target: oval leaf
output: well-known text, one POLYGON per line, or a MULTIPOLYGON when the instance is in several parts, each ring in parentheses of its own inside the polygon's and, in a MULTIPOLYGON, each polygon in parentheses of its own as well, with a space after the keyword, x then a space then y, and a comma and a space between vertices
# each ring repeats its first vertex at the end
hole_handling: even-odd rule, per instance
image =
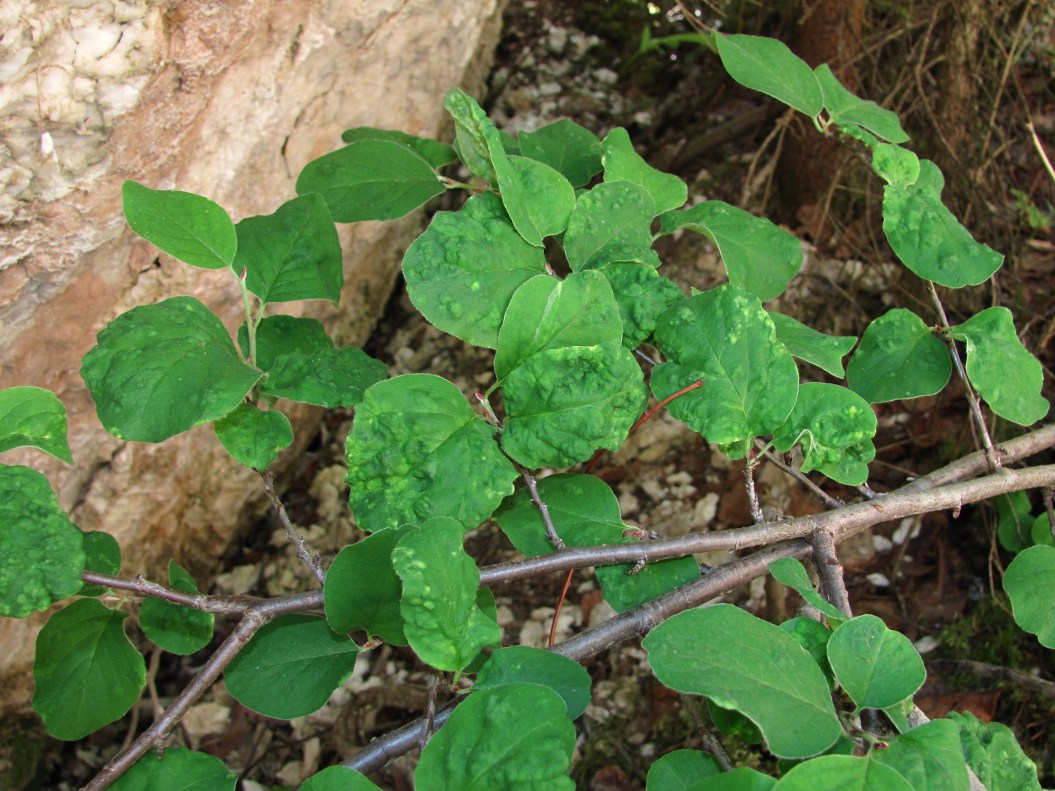
POLYGON ((651 223, 655 213, 655 204, 651 196, 644 188, 626 181, 610 181, 598 185, 578 197, 563 240, 563 246, 572 271, 601 268, 613 262, 639 262, 659 266, 659 258, 651 248, 652 240, 651 223))
POLYGON ((805 758, 822 752, 832 745, 842 732, 824 675, 809 654, 786 632, 733 606, 723 604, 681 612, 653 629, 643 640, 653 672, 662 683, 678 691, 706 696, 720 706, 738 710, 758 725, 772 753, 783 758, 805 758))
POLYGON ((290 422, 282 412, 273 409, 265 412, 252 405, 243 403, 225 417, 213 424, 217 437, 234 459, 243 465, 259 471, 265 470, 274 460, 280 451, 289 446, 294 439, 290 422))
POLYGON ((157 304, 136 307, 115 319, 97 335, 98 343, 83 358, 81 373, 89 389, 105 429, 120 439, 157 443, 197 425, 219 419, 236 408, 262 374, 242 362, 222 322, 197 299, 190 297, 174 297, 157 304))
POLYGON ((859 708, 886 708, 910 697, 919 689, 926 677, 923 661, 911 642, 907 637, 886 627, 882 620, 873 615, 862 615, 844 623, 834 630, 827 647, 829 661, 837 679, 859 708))
MULTIPOLYGON (((180 655, 189 655, 205 647, 212 638, 215 616, 211 613, 178 604, 158 598, 151 597, 144 600, 140 609, 139 622, 146 636, 153 642, 168 652, 180 655)), ((169 561, 169 581, 171 589, 190 594, 198 594, 199 590, 193 577, 175 561, 169 561)))
POLYGON ((515 683, 532 683, 547 687, 558 693, 566 703, 568 719, 575 719, 584 713, 591 700, 591 679, 586 670, 576 662, 553 652, 527 646, 512 646, 495 651, 480 670, 473 688, 474 692, 500 687, 515 683))
POLYGON ((216 269, 230 266, 236 254, 237 242, 235 227, 226 211, 211 200, 195 194, 180 191, 154 190, 132 181, 125 181, 122 188, 124 214, 129 226, 139 235, 163 251, 184 262, 204 269, 216 269))
POLYGON ((334 632, 345 634, 358 629, 365 630, 370 637, 377 637, 396 645, 407 645, 399 606, 403 588, 392 564, 392 550, 408 528, 402 527, 382 530, 340 550, 327 572, 324 588, 325 609, 327 621, 334 632))
POLYGON ((1001 723, 993 722, 985 723, 970 713, 951 712, 946 716, 959 727, 961 746, 969 766, 982 783, 983 787, 992 791, 1041 791, 1036 765, 1023 751, 1011 729, 1001 723))
POLYGON ((584 187, 602 168, 600 140, 594 134, 578 124, 568 119, 561 119, 531 132, 521 132, 518 139, 523 156, 539 161, 562 173, 574 188, 584 187))
POLYGON ((603 154, 602 159, 606 182, 627 181, 643 187, 653 198, 655 214, 660 214, 678 208, 687 201, 687 185, 675 175, 662 172, 650 166, 636 151, 626 130, 618 126, 608 134, 603 141, 603 154))
POLYGON ((67 419, 64 404, 50 391, 36 387, 20 386, 0 390, 0 452, 23 446, 36 447, 68 463, 73 462, 67 439, 67 419))
POLYGON ((687 791, 692 788, 702 779, 721 774, 722 770, 716 759, 712 756, 697 750, 676 750, 661 757, 652 764, 648 771, 646 781, 646 791, 687 791))
POLYGON ((908 310, 899 308, 890 311, 871 322, 861 338, 861 342, 847 366, 847 385, 869 403, 880 403, 935 394, 944 388, 951 376, 951 359, 947 347, 916 314, 908 310))
POLYGON ((887 744, 887 748, 872 753, 876 762, 891 767, 909 782, 915 791, 968 791, 970 784, 957 726, 949 720, 936 719, 902 734, 887 744))
POLYGON ((349 500, 360 528, 371 532, 408 523, 418 523, 435 516, 448 516, 469 527, 475 527, 492 513, 511 491, 517 472, 494 441, 494 428, 479 418, 453 384, 433 375, 418 374, 398 377, 375 385, 367 390, 347 440, 349 500))
POLYGON ((822 92, 825 108, 832 121, 838 124, 855 124, 893 143, 905 142, 910 138, 904 131, 896 114, 879 106, 874 102, 861 99, 845 88, 834 75, 828 64, 821 64, 814 71, 822 92))
POLYGON ((836 377, 844 377, 842 358, 853 348, 857 340, 856 336, 833 336, 818 332, 789 316, 773 311, 767 311, 775 326, 777 339, 784 345, 792 356, 817 366, 836 377))
POLYGON ((1050 582, 1055 578, 1055 546, 1037 545, 1023 550, 1014 558, 1005 571, 1003 585, 1011 601, 1014 619, 1023 630, 1037 636, 1040 643, 1046 647, 1055 649, 1055 590, 1050 582))
POLYGON ((515 156, 506 156, 496 130, 491 140, 492 156, 502 200, 513 224, 524 239, 536 247, 541 247, 543 238, 564 232, 575 203, 575 195, 571 184, 558 172, 549 166, 531 159, 515 156))
POLYGON ((362 400, 367 388, 385 379, 388 373, 385 365, 354 346, 321 349, 308 354, 293 352, 279 356, 268 370, 268 376, 261 385, 260 392, 267 395, 332 408, 358 405, 362 400))
POLYGON ((857 791, 914 791, 913 787, 895 770, 871 759, 842 755, 825 755, 795 766, 773 786, 773 791, 843 791, 848 788, 857 791))
MULTIPOLYGON (((309 357, 318 352, 333 349, 333 342, 319 320, 278 314, 264 318, 257 324, 256 337, 256 354, 255 365, 261 370, 270 371, 280 357, 291 354, 309 357)), ((238 330, 238 344, 244 356, 248 359, 250 355, 247 325, 243 321, 238 330)))
POLYGON ((142 757, 110 787, 116 791, 154 791, 161 788, 167 791, 234 791, 238 776, 226 767, 222 760, 212 755, 181 748, 166 748, 163 753, 152 751, 142 757))
POLYGON ((742 85, 770 96, 813 118, 823 109, 823 98, 820 85, 812 69, 783 43, 775 39, 745 35, 728 35, 716 34, 715 41, 723 65, 732 78, 742 85))
POLYGON ((600 272, 608 279, 619 308, 623 331, 623 345, 630 349, 635 349, 653 334, 660 316, 685 298, 680 287, 672 281, 662 276, 652 267, 646 264, 630 263, 616 263, 605 266, 600 272))

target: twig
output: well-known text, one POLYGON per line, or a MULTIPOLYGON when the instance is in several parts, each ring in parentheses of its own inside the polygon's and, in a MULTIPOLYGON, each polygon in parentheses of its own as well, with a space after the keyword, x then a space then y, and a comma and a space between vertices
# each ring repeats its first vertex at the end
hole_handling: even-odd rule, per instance
POLYGON ((810 541, 813 548, 813 560, 819 576, 822 594, 837 608, 849 618, 853 617, 843 574, 843 569, 838 557, 832 533, 827 530, 819 530, 811 536, 810 541))
POLYGON ((1042 489, 1042 498, 1048 518, 1049 528, 1054 540, 1055 538, 1055 501, 1055 487, 1046 487, 1042 489))
POLYGON ((1035 130, 1032 119, 1030 119, 1027 125, 1030 132, 1032 141, 1034 146, 1038 152, 1049 175, 1054 182, 1055 180, 1055 169, 1047 155, 1035 130))
POLYGON ((845 502, 828 494, 816 484, 802 471, 784 463, 772 449, 767 447, 765 442, 761 440, 755 440, 755 447, 763 452, 764 457, 784 472, 804 485, 828 508, 837 508, 845 506, 845 502))
POLYGON ((264 483, 265 493, 285 530, 287 537, 295 546, 297 554, 306 565, 321 585, 325 580, 325 573, 321 566, 317 556, 312 556, 303 537, 298 534, 274 488, 273 472, 269 468, 260 474, 264 483))
POLYGON ((81 577, 84 582, 109 588, 162 599, 195 609, 216 614, 231 615, 243 615, 264 600, 257 597, 192 594, 174 590, 147 580, 139 575, 130 580, 90 571, 83 571, 81 577))
POLYGON ((1050 699, 1055 699, 1055 682, 1050 681, 1015 669, 971 660, 959 659, 936 659, 926 663, 929 667, 937 669, 960 671, 982 678, 1011 682, 1016 686, 1044 696, 1050 699))
POLYGON ((745 463, 744 472, 745 486, 751 514, 753 520, 755 524, 760 524, 765 521, 765 517, 760 506, 753 475, 754 469, 757 464, 754 453, 749 453, 748 457, 745 463))
POLYGON ((432 672, 427 675, 426 682, 426 697, 424 713, 425 726, 423 729, 420 744, 420 749, 424 750, 435 730, 436 703, 438 687, 439 677, 436 672, 432 672))
POLYGON ((532 474, 525 469, 521 468, 521 475, 525 481, 531 498, 539 512, 545 526, 547 539, 558 550, 562 550, 567 547, 555 529, 548 507, 539 495, 536 480, 532 474))

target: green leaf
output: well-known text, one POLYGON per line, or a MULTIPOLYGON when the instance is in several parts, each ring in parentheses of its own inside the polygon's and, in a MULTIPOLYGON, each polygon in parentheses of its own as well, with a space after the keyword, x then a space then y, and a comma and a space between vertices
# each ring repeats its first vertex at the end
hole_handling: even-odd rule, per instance
MULTIPOLYGON (((180 655, 189 655, 205 647, 212 638, 215 618, 212 613, 191 608, 151 596, 143 601, 140 610, 139 623, 147 637, 153 642, 168 652, 180 655)), ((176 562, 169 560, 169 581, 171 589, 194 595, 200 593, 193 577, 176 562)))
POLYGON ((1048 402, 1041 394, 1043 383, 1043 372, 1039 361, 1025 349, 1017 335, 1011 311, 1003 307, 989 307, 962 324, 949 329, 949 337, 966 342, 967 350, 966 371, 971 384, 996 414, 1019 425, 1031 425, 1046 415, 1049 408, 1048 402))
POLYGON ((51 391, 29 386, 20 386, 0 390, 0 452, 23 446, 36 447, 68 463, 74 463, 67 440, 67 420, 65 406, 51 391))
POLYGON ((951 712, 946 716, 959 727, 961 746, 968 764, 988 791, 1040 791, 1041 787, 1038 779, 1036 766, 1023 751, 1010 728, 1000 723, 992 722, 986 724, 970 713, 951 712))
POLYGON ((803 263, 802 243, 794 236, 765 218, 757 217, 721 201, 705 201, 684 210, 664 214, 660 220, 660 232, 667 235, 683 227, 705 235, 713 241, 720 253, 731 283, 765 300, 778 296, 799 271, 803 263))
POLYGON ((754 769, 747 767, 739 767, 729 771, 706 778, 688 787, 687 791, 770 791, 775 785, 777 780, 754 769))
POLYGON ((237 224, 238 250, 232 265, 236 274, 245 272, 246 287, 264 303, 282 302, 305 299, 327 299, 337 303, 343 283, 343 265, 340 241, 324 200, 317 194, 309 194, 286 202, 272 215, 247 217, 237 224))
POLYGON ((1052 532, 1052 528, 1050 519, 1047 513, 1043 512, 1036 517, 1033 522, 1030 531, 1031 544, 1043 544, 1051 546, 1055 546, 1055 536, 1052 532))
POLYGON ((801 562, 793 558, 783 558, 769 564, 769 571, 777 581, 791 588, 829 620, 834 626, 849 620, 845 614, 815 591, 804 566, 801 562))
POLYGON ((317 192, 324 200, 334 221, 346 223, 368 220, 389 220, 404 216, 433 197, 444 192, 445 187, 430 164, 415 152, 398 143, 385 140, 362 140, 308 162, 296 180, 296 192, 301 196, 317 192))
POLYGON ((944 177, 940 169, 933 161, 924 159, 919 161, 920 167, 920 173, 915 183, 915 187, 922 188, 926 187, 931 189, 940 197, 944 187, 944 177))
POLYGON ((485 181, 494 183, 496 179, 491 157, 491 150, 483 128, 494 125, 479 105, 473 98, 458 88, 451 88, 445 96, 443 106, 455 122, 456 136, 455 147, 461 159, 472 175, 485 181))
POLYGON ((787 451, 797 443, 801 445, 804 457, 801 470, 806 473, 815 468, 834 480, 847 485, 860 485, 868 479, 868 463, 875 458, 875 450, 872 440, 877 430, 877 419, 869 404, 853 392, 840 386, 826 383, 806 383, 800 387, 797 401, 786 423, 774 432, 773 444, 779 451, 787 451))
MULTIPOLYGON (((114 576, 119 573, 121 565, 121 551, 118 542, 108 533, 101 531, 89 531, 83 533, 83 548, 85 555, 84 569, 98 573, 114 576)), ((78 593, 83 596, 99 596, 104 594, 108 589, 102 586, 85 584, 78 593)))
POLYGON ((403 261, 409 297, 431 324, 474 345, 495 348, 503 315, 514 292, 528 279, 545 271, 546 262, 543 251, 525 241, 514 227, 497 196, 487 193, 470 198, 460 212, 437 212, 427 229, 408 249, 403 261))
POLYGON ((632 353, 615 340, 595 346, 581 346, 550 349, 532 355, 504 380, 503 397, 508 417, 501 439, 504 451, 526 467, 565 467, 587 460, 597 448, 616 450, 626 438, 629 429, 645 408, 647 396, 641 369, 632 353))
POLYGON ((773 786, 773 791, 843 791, 848 788, 857 791, 914 791, 913 787, 895 770, 868 757, 859 757, 843 755, 825 755, 802 763, 794 767, 773 786))
POLYGON ((526 241, 536 247, 542 247, 544 237, 556 235, 564 231, 575 204, 575 195, 571 184, 557 171, 547 165, 528 158, 505 155, 498 132, 492 128, 488 137, 502 201, 515 228, 526 241))
POLYGON ((351 675, 359 648, 346 636, 335 634, 322 618, 306 615, 294 614, 279 617, 259 630, 225 670, 225 681, 228 692, 246 707, 266 716, 283 719, 308 715, 322 707, 333 692, 351 675))
POLYGON ((738 711, 721 707, 708 698, 707 703, 708 714, 714 726, 723 734, 736 737, 748 745, 755 745, 762 744, 764 740, 761 732, 754 722, 738 711))
POLYGON ((94 599, 80 599, 52 615, 39 634, 36 643, 36 657, 33 670, 35 685, 32 707, 42 718, 48 733, 62 740, 77 740, 120 718, 134 705, 145 685, 146 672, 144 660, 125 635, 123 623, 128 614, 108 609, 94 599))
POLYGON ((477 605, 477 592, 480 576, 474 561, 462 548, 465 528, 453 519, 438 516, 406 531, 392 552, 392 563, 403 584, 401 610, 406 638, 423 662, 439 670, 460 671, 485 647, 500 640, 501 632, 497 624, 483 613, 477 605))
POLYGON ((274 460, 280 451, 289 446, 293 440, 292 428, 288 419, 282 412, 273 409, 265 412, 252 405, 243 403, 230 413, 214 423, 214 430, 219 440, 234 459, 244 466, 260 471, 265 470, 274 460))
POLYGON ((523 284, 512 297, 500 331, 494 366, 497 377, 502 380, 531 356, 549 349, 594 346, 611 341, 621 341, 622 329, 618 305, 606 278, 598 271, 571 273, 564 281, 548 275, 537 276, 523 284))
POLYGON ((120 439, 147 442, 159 442, 203 423, 214 421, 234 410, 262 375, 241 360, 221 320, 194 297, 174 297, 157 304, 139 306, 117 317, 97 335, 98 343, 83 357, 81 372, 95 402, 99 417, 107 431, 120 439))
POLYGON ((1011 602, 1014 619, 1023 630, 1037 636, 1040 643, 1046 647, 1055 649, 1055 590, 1051 583, 1055 576, 1055 548, 1044 544, 1025 548, 1011 561, 1005 572, 1003 583, 1011 602))
POLYGON ((824 675, 809 654, 789 635, 776 626, 763 621, 731 605, 723 604, 680 612, 651 631, 643 640, 653 672, 662 683, 678 691, 706 696, 720 706, 742 712, 760 728, 772 753, 783 758, 802 758, 818 754, 831 746, 842 732, 824 675))
MULTIPOLYGON (((793 637, 811 656, 821 669, 829 683, 830 688, 834 689, 835 681, 827 656, 827 643, 832 633, 829 629, 813 619, 805 617, 796 617, 780 624, 780 628, 793 637)), ((844 619, 840 618, 838 623, 844 619)))
POLYGON ((365 630, 370 637, 378 637, 394 645, 406 645, 400 606, 402 585, 392 564, 392 550, 408 528, 402 527, 382 530, 357 543, 345 547, 337 555, 327 572, 324 588, 325 609, 327 621, 334 632, 344 634, 360 629, 365 630))
POLYGON ((527 646, 512 646, 496 650, 480 670, 473 688, 474 693, 515 683, 532 683, 547 687, 561 696, 567 707, 567 717, 573 720, 583 714, 590 702, 591 679, 587 671, 577 663, 553 652, 527 646))
POLYGON ((888 744, 886 749, 873 751, 872 755, 876 762, 888 766, 896 771, 911 784, 914 791, 967 791, 970 787, 964 755, 961 747, 958 728, 952 721, 942 719, 929 722, 899 736, 888 744))
POLYGON ((585 186, 602 168, 601 155, 602 149, 600 140, 594 134, 578 124, 567 119, 561 119, 538 129, 534 132, 522 132, 518 137, 521 153, 525 156, 543 163, 563 174, 574 188, 585 186))
POLYGON ((1027 492, 1019 491, 997 496, 994 500, 998 515, 997 537, 1002 547, 1009 552, 1018 553, 1033 543, 1031 526, 1032 516, 1032 507, 1027 492))
POLYGON ((617 127, 610 132, 602 142, 603 150, 602 159, 606 182, 628 181, 642 187, 653 197, 655 214, 660 214, 678 208, 687 201, 687 185, 675 175, 662 172, 650 166, 636 151, 625 128, 617 127))
POLYGON ((818 332, 793 318, 775 311, 767 311, 774 324, 777 338, 787 349, 792 356, 817 366, 836 377, 842 378, 844 374, 842 359, 853 347, 858 339, 854 336, 833 336, 818 332))
POLYGON ((652 267, 647 264, 631 263, 617 263, 605 266, 601 271, 608 280, 618 305, 623 328, 623 345, 630 349, 635 349, 653 334, 660 315, 685 298, 681 288, 672 281, 662 276, 652 267))
MULTIPOLYGON (((294 354, 304 357, 312 356, 316 352, 333 349, 333 342, 320 321, 314 319, 294 317, 286 315, 275 315, 263 318, 257 326, 256 337, 256 366, 261 370, 270 371, 280 356, 294 354)), ((244 356, 248 359, 250 353, 247 326, 243 321, 238 330, 238 344, 244 356)))
POLYGON ((770 96, 812 117, 818 115, 823 107, 823 98, 820 85, 812 69, 781 42, 771 38, 742 35, 728 35, 716 34, 715 40, 719 55, 725 68, 732 78, 742 85, 770 96))
POLYGON ((363 400, 366 389, 386 378, 388 373, 385 365, 354 346, 319 350, 307 355, 295 352, 279 356, 268 371, 268 376, 261 385, 260 393, 275 397, 283 397, 294 401, 332 408, 357 405, 363 400))
POLYGON ((550 689, 534 684, 512 684, 473 693, 453 711, 446 725, 435 734, 423 751, 415 776, 415 788, 420 791, 572 791, 574 784, 568 774, 576 737, 562 698, 550 689))
POLYGON ((852 390, 870 403, 880 403, 935 394, 944 388, 951 376, 951 359, 947 347, 916 314, 909 310, 896 308, 872 321, 862 336, 860 345, 847 365, 847 383, 852 390))
POLYGON ((855 124, 893 143, 902 143, 910 138, 904 131, 896 114, 883 108, 871 101, 861 99, 845 88, 837 79, 828 64, 822 64, 813 70, 822 91, 824 106, 834 123, 855 124))
POLYGON ((903 188, 913 184, 918 180, 921 170, 919 158, 911 151, 896 145, 884 144, 879 144, 873 147, 872 165, 875 172, 888 183, 903 188))
POLYGON ((154 190, 132 181, 125 181, 122 188, 124 214, 129 226, 139 235, 163 251, 184 262, 204 269, 216 269, 230 266, 237 251, 237 239, 234 225, 224 209, 210 200, 195 194, 178 191, 154 190))
POLYGON ((596 269, 615 262, 638 262, 659 266, 659 258, 652 249, 651 221, 655 215, 655 204, 651 196, 644 188, 627 181, 610 181, 598 185, 578 197, 564 236, 563 245, 571 270, 596 269))
POLYGON ((840 684, 860 709, 869 708, 886 708, 910 697, 920 688, 927 676, 923 661, 911 642, 905 635, 888 629, 881 619, 873 615, 861 615, 836 627, 828 642, 827 653, 833 671, 840 684))
POLYGON ((360 528, 371 532, 408 523, 419 523, 434 516, 448 516, 471 528, 488 517, 511 491, 517 472, 494 441, 494 428, 479 418, 455 386, 439 377, 423 374, 396 377, 368 388, 363 403, 359 406, 347 444, 349 500, 360 528))
POLYGON ((454 161, 456 157, 453 147, 435 140, 412 135, 396 130, 385 130, 369 127, 356 127, 342 132, 342 141, 349 144, 367 140, 393 142, 410 149, 427 162, 434 168, 439 168, 454 161))
POLYGON ((655 761, 648 770, 646 781, 646 791, 687 791, 701 779, 721 774, 722 770, 716 759, 712 756, 697 750, 681 749, 666 754, 655 761))
POLYGON ((884 188, 883 227, 887 239, 898 258, 911 270, 920 277, 951 288, 980 284, 990 277, 1002 264, 1003 256, 985 245, 977 243, 942 203, 938 194, 931 186, 915 185, 906 187, 890 184, 884 188))
POLYGON ((142 757, 110 787, 115 791, 200 791, 234 791, 238 776, 228 769, 222 760, 212 755, 177 747, 168 747, 163 752, 151 751, 142 757))
POLYGON ((35 611, 45 610, 53 603, 78 593, 82 587, 81 574, 86 562, 82 533, 61 508, 48 480, 40 473, 27 467, 0 465, 0 617, 24 617, 35 611))
POLYGON ((697 295, 681 303, 659 318, 655 338, 670 360, 654 369, 651 384, 654 395, 661 400, 702 378, 705 385, 672 401, 667 408, 671 414, 712 442, 738 445, 729 451, 741 458, 754 437, 770 433, 783 424, 794 406, 798 389, 797 367, 782 343, 777 340, 774 325, 756 297, 734 286, 726 285, 697 295))

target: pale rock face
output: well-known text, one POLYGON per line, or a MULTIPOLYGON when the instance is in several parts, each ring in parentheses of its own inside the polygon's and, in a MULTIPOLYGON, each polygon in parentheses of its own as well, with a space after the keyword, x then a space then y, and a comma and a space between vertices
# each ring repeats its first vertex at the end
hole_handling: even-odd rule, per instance
MULTIPOLYGON (((72 468, 33 451, 10 451, 0 462, 30 465, 46 473, 75 522, 84 530, 105 530, 116 536, 124 552, 124 574, 156 574, 169 557, 207 574, 241 523, 262 508, 259 478, 230 460, 206 425, 159 445, 120 442, 102 431, 78 370, 99 329, 126 309, 179 294, 194 295, 218 312, 232 332, 241 320, 238 290, 230 273, 199 270, 174 261, 131 233, 122 217, 120 191, 124 179, 204 194, 224 206, 234 218, 271 213, 294 195, 294 179, 306 162, 340 146, 340 132, 362 124, 430 136, 441 134, 443 93, 453 85, 476 88, 498 37, 502 0, 3 0, 0 14, 0 386, 37 385, 55 391, 69 411, 72 468)), ((340 307, 317 301, 284 305, 281 309, 322 319, 340 343, 362 343, 389 295, 402 251, 420 229, 420 216, 393 222, 342 226, 346 284, 340 307)), ((37 619, 0 621, 0 709, 25 708, 37 619)), ((289 412, 301 443, 322 410, 304 406, 289 412)))

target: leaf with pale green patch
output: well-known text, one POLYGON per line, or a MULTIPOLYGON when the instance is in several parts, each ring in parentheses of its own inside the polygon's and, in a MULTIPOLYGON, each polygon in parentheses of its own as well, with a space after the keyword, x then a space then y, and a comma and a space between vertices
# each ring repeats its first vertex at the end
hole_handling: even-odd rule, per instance
POLYGON ((37 637, 33 672, 35 684, 32 707, 41 717, 49 734, 63 740, 78 740, 125 715, 134 704, 145 686, 146 672, 144 659, 128 640, 123 625, 127 613, 110 610, 94 599, 80 599, 52 615, 37 637))
POLYGON ((371 532, 408 523, 419 523, 436 516, 449 516, 471 529, 487 518, 511 491, 517 472, 494 440, 495 429, 480 418, 453 384, 434 375, 414 374, 380 382, 367 390, 347 440, 349 500, 360 528, 371 532))
POLYGON ((574 720, 584 713, 591 699, 591 679, 586 670, 576 662, 553 652, 527 646, 510 646, 494 652, 480 670, 473 688, 474 693, 515 683, 532 683, 550 688, 561 696, 567 707, 567 717, 574 720))
POLYGON ((237 775, 228 769, 222 760, 212 755, 178 747, 169 747, 162 751, 150 751, 134 764, 109 787, 115 791, 219 791, 236 791, 237 775))
POLYGON ((770 96, 812 117, 817 116, 823 108, 824 102, 820 84, 813 71, 806 62, 797 56, 784 44, 776 39, 746 35, 725 35, 715 34, 715 42, 723 65, 732 78, 742 85, 770 96))
POLYGON ((274 460, 280 451, 289 446, 293 440, 292 427, 287 417, 280 411, 273 409, 265 412, 252 405, 243 403, 230 413, 214 423, 214 430, 219 440, 234 459, 244 466, 260 471, 265 470, 274 460))
POLYGON ((789 316, 773 311, 766 311, 774 323, 777 339, 783 343, 792 356, 812 364, 833 375, 840 378, 844 376, 844 369, 842 359, 853 347, 858 339, 854 336, 832 336, 819 332, 789 316))
POLYGON ((848 363, 846 378, 849 387, 869 403, 881 403, 901 399, 908 399, 935 394, 944 388, 951 376, 951 359, 947 347, 914 312, 898 308, 889 311, 871 322, 861 338, 861 343, 848 363))
MULTIPOLYGON (((166 651, 179 655, 189 655, 205 647, 212 638, 215 616, 211 613, 151 596, 142 602, 138 622, 148 638, 166 651)), ((196 595, 200 592, 192 575, 174 561, 169 561, 169 587, 179 592, 196 595)))
POLYGON ((1051 583, 1055 576, 1055 547, 1047 545, 1036 545, 1020 551, 1006 569, 1003 581, 1004 588, 1010 598, 1014 619, 1024 631, 1035 635, 1044 647, 1055 649, 1055 592, 1051 583))
POLYGON ((886 144, 879 144, 873 147, 872 156, 872 166, 875 172, 889 184, 903 188, 913 184, 918 180, 921 170, 919 158, 911 151, 896 145, 886 144))
POLYGON ((357 405, 361 402, 367 388, 385 379, 389 373, 383 363, 369 356, 358 347, 348 346, 320 350, 305 356, 296 352, 283 355, 275 360, 260 388, 261 394, 332 408, 357 405))
POLYGON ((32 386, 19 386, 0 390, 0 452, 23 446, 35 447, 68 463, 73 461, 67 439, 67 419, 64 404, 50 391, 32 386))
POLYGON ((439 670, 460 671, 485 647, 498 641, 502 633, 496 622, 482 612, 477 604, 480 575, 474 561, 463 549, 465 528, 453 519, 438 517, 423 522, 420 527, 411 527, 401 536, 392 553, 392 563, 404 586, 400 608, 404 624, 404 633, 411 646, 423 662, 439 670))
POLYGON ((882 620, 873 615, 861 615, 843 623, 835 629, 827 645, 827 653, 832 670, 840 684, 859 708, 886 708, 912 696, 924 682, 926 673, 922 659, 910 640, 904 635, 886 627, 882 620))
POLYGON ((531 132, 521 132, 518 138, 522 155, 543 163, 563 174, 574 188, 583 187, 602 169, 601 153, 602 149, 600 140, 590 131, 569 119, 561 119, 531 132))
POLYGON ((383 529, 354 544, 344 547, 335 558, 327 572, 324 588, 325 610, 327 621, 335 633, 344 634, 361 629, 371 637, 378 637, 393 645, 406 645, 400 606, 402 585, 392 563, 392 550, 409 527, 383 529))
POLYGON ((445 94, 443 107, 451 116, 455 124, 456 135, 455 146, 460 158, 473 176, 493 183, 496 179, 491 157, 491 150, 484 129, 487 125, 494 126, 487 115, 473 98, 460 89, 452 88, 445 94))
POLYGON ((844 124, 852 123, 870 131, 892 143, 901 143, 907 141, 909 137, 902 128, 897 114, 881 107, 874 102, 861 99, 844 87, 827 64, 822 64, 813 70, 822 91, 825 108, 833 122, 844 124))
POLYGON ((436 327, 474 345, 495 348, 504 313, 514 292, 528 279, 545 272, 546 263, 543 251, 525 241, 512 224, 498 197, 490 192, 470 198, 459 212, 437 212, 427 229, 410 247, 404 257, 403 266, 409 296, 418 309, 436 327))
POLYGON ((652 196, 654 203, 654 213, 659 214, 678 208, 687 201, 687 185, 675 175, 662 172, 649 165, 636 151, 626 130, 617 126, 602 140, 603 152, 602 159, 606 182, 627 181, 641 186, 652 196))
POLYGON ((673 306, 686 298, 678 284, 660 275, 651 265, 635 263, 615 263, 605 266, 600 270, 609 282, 618 305, 623 327, 623 345, 634 350, 654 333, 659 317, 673 306))
POLYGON ((887 743, 886 749, 876 750, 872 753, 875 761, 890 767, 896 771, 912 785, 913 791, 968 791, 970 784, 959 736, 959 730, 954 722, 943 719, 936 719, 900 735, 887 743))
POLYGON ((350 144, 366 140, 383 141, 393 142, 408 148, 425 160, 434 168, 439 168, 456 160, 456 154, 452 146, 432 139, 420 137, 396 130, 386 130, 363 126, 349 129, 344 131, 341 136, 342 141, 350 144))
POLYGON ((569 219, 563 245, 572 271, 601 268, 611 263, 636 262, 658 266, 660 262, 652 246, 651 222, 655 214, 655 204, 651 196, 644 188, 627 181, 610 181, 598 185, 578 196, 575 207, 569 219))
POLYGON ((136 307, 113 320, 97 336, 98 343, 83 358, 81 372, 94 401, 100 420, 108 431, 119 439, 157 443, 197 425, 217 420, 235 409, 262 375, 241 360, 221 320, 194 297, 172 297, 160 303, 136 307))
POLYGON ((205 269, 216 269, 230 266, 237 252, 237 239, 235 227, 226 211, 211 200, 196 194, 172 190, 155 190, 132 181, 125 181, 122 187, 123 207, 127 222, 136 233, 163 251, 188 264, 205 269))
POLYGON ((998 722, 983 722, 971 713, 950 712, 947 716, 959 729, 962 750, 969 766, 988 791, 1041 791, 1036 765, 1023 751, 1011 729, 998 722))

